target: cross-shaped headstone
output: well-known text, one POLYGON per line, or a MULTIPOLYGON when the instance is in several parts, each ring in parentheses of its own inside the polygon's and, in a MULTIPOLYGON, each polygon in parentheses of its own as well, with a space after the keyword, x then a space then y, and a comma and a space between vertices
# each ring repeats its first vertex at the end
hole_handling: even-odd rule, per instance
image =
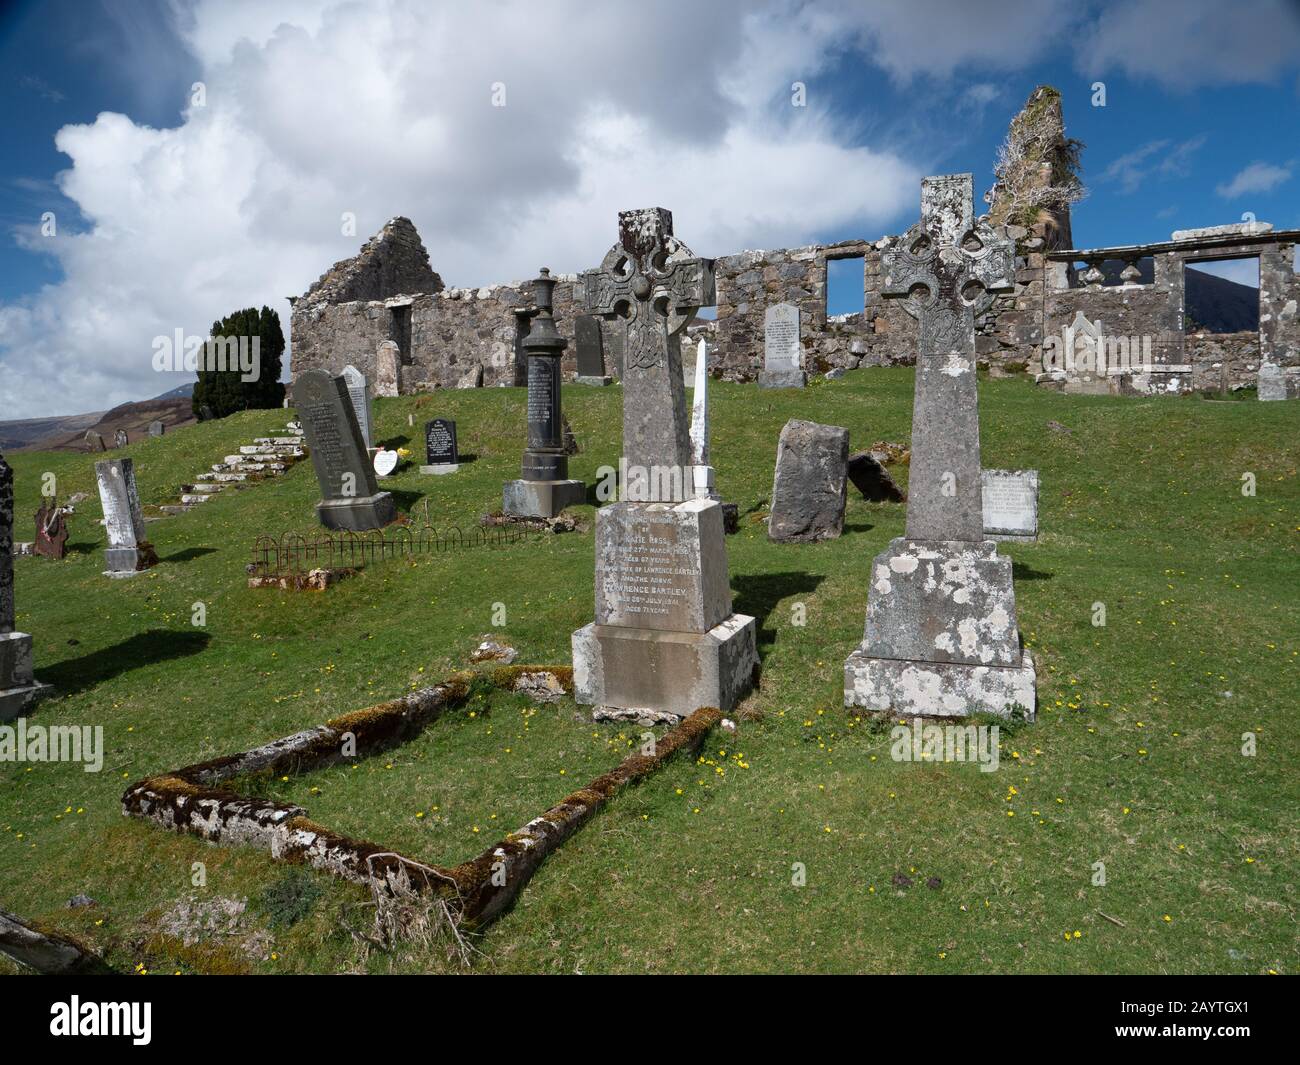
POLYGON ((619 213, 619 240, 606 255, 599 268, 583 273, 582 310, 611 319, 621 319, 625 328, 623 371, 624 401, 624 457, 629 466, 683 469, 691 463, 681 365, 680 336, 701 306, 711 305, 715 299, 714 260, 700 258, 673 235, 672 214, 661 207, 619 213))
POLYGON ((970 173, 923 178, 921 218, 882 258, 886 273, 882 295, 903 299, 906 312, 918 319, 919 333, 906 535, 910 539, 980 541, 983 537, 977 390, 975 368, 975 319, 992 305, 995 292, 1012 290, 1015 264, 1014 245, 984 219, 973 220, 973 177, 970 173))

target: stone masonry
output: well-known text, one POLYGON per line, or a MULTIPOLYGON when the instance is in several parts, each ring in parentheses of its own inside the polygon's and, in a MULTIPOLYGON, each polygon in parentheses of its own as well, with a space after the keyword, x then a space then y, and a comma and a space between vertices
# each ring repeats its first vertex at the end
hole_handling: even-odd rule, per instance
MULTIPOLYGON (((1269 360, 1300 387, 1300 285, 1292 266, 1299 231, 1273 233, 1263 223, 1182 231, 1165 244, 1074 251, 1069 207, 1036 208, 1035 188, 1061 180, 1080 146, 1064 137, 1059 92, 1040 85, 1010 126, 1047 121, 1060 134, 1024 163, 1013 179, 990 190, 987 220, 1015 244, 1014 285, 976 319, 976 359, 1000 371, 1044 372, 1044 342, 1074 323, 1079 312, 1117 335, 1150 335, 1159 371, 1138 376, 1081 376, 1069 388, 1081 391, 1153 392, 1219 388, 1226 372, 1232 388, 1252 383, 1262 361, 1269 360), (1245 337, 1232 342, 1226 335, 1184 336, 1183 263, 1235 256, 1260 258, 1261 299, 1259 333, 1252 353, 1245 337), (1075 264, 1155 255, 1155 277, 1142 285, 1130 271, 1118 287, 1082 281, 1075 264)), ((379 345, 391 340, 399 348, 401 392, 520 384, 515 365, 515 310, 528 301, 526 281, 471 288, 445 288, 410 220, 393 218, 354 258, 336 264, 292 304, 293 374, 319 368, 337 374, 348 362, 376 381, 379 345)), ((812 376, 861 367, 915 362, 917 324, 895 301, 882 299, 883 261, 903 238, 886 235, 802 247, 725 253, 716 259, 716 320, 696 320, 682 336, 683 342, 710 341, 710 375, 731 380, 754 381, 764 366, 764 313, 774 304, 793 303, 800 311, 803 368, 812 376), (827 264, 848 257, 862 260, 863 311, 827 316, 827 264)), ((560 368, 568 380, 576 374, 575 274, 559 274, 554 294, 555 327, 568 344, 560 368)), ((622 376, 621 330, 615 321, 600 321, 608 374, 622 376)), ((1039 381, 1061 388, 1064 379, 1047 373, 1039 381)))

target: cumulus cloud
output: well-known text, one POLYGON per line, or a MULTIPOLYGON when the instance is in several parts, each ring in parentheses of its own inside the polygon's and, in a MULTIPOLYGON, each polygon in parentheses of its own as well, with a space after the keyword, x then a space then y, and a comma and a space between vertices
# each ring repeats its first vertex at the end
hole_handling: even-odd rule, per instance
POLYGON ((1292 172, 1290 165, 1285 167, 1263 162, 1253 162, 1237 173, 1230 181, 1216 186, 1216 192, 1222 197, 1229 199, 1252 193, 1266 193, 1290 179, 1292 172))
POLYGON ((1093 78, 1115 69, 1136 80, 1152 80, 1168 88, 1184 90, 1199 86, 1272 83, 1295 64, 1300 48, 1300 11, 1293 0, 1142 0, 1128 0, 1105 9, 1094 21, 1082 28, 1077 40, 1076 63, 1080 71, 1093 78))
POLYGON ((0 310, 0 402, 7 417, 99 408, 168 390, 184 380, 151 370, 152 338, 175 330, 204 335, 214 319, 238 307, 270 303, 288 321, 286 296, 303 291, 331 262, 350 255, 394 213, 415 220, 436 268, 450 285, 473 285, 530 277, 540 265, 571 272, 595 265, 615 238, 617 210, 658 204, 673 209, 678 234, 704 256, 804 241, 829 226, 872 236, 915 204, 921 169, 887 147, 864 147, 812 97, 805 108, 789 107, 790 80, 819 74, 854 31, 846 9, 673 0, 629 30, 625 8, 582 2, 432 5, 412 0, 370 5, 339 2, 267 4, 202 1, 178 13, 177 26, 207 91, 204 106, 190 106, 176 128, 154 129, 112 112, 59 131, 56 144, 71 162, 58 184, 89 224, 83 231, 27 242, 56 256, 65 279, 0 310), (785 50, 770 46, 782 28, 810 27, 805 43, 785 50), (356 235, 341 232, 344 212, 356 215, 356 235), (506 107, 493 107, 495 84, 504 88, 506 107))

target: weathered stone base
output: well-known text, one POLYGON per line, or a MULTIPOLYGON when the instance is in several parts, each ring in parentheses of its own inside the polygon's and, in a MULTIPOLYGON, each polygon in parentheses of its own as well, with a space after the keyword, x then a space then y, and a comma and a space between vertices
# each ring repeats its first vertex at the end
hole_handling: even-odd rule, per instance
POLYGON ((763 371, 759 373, 757 380, 758 385, 763 388, 801 388, 806 386, 807 380, 807 373, 802 370, 791 370, 789 371, 763 371))
POLYGON ((756 623, 753 617, 733 613, 706 633, 698 634, 590 623, 572 635, 575 698, 578 703, 610 708, 667 712, 684 718, 702 705, 730 711, 751 688, 758 659, 756 647, 756 623))
POLYGON ((52 691, 51 687, 36 680, 33 676, 31 652, 31 636, 21 632, 11 631, 0 635, 0 722, 7 722, 20 716, 39 699, 52 691))
POLYGON ((574 379, 574 384, 599 387, 612 385, 614 379, 609 376, 601 376, 579 375, 574 379))
POLYGON ((135 548, 108 548, 104 551, 107 568, 104 572, 105 576, 120 578, 131 577, 156 565, 158 560, 154 547, 146 541, 141 541, 135 548))
POLYGON ((397 509, 391 493, 381 492, 371 496, 353 499, 323 500, 316 505, 318 519, 326 528, 355 531, 383 528, 397 518, 397 509))
POLYGON ((550 518, 557 515, 566 507, 586 503, 586 485, 583 481, 570 479, 554 481, 530 481, 519 479, 505 483, 503 493, 503 510, 505 514, 522 517, 550 518))
POLYGON ((460 464, 445 463, 447 464, 421 465, 418 471, 423 475, 439 475, 453 473, 459 470, 460 464))
POLYGON ((976 666, 947 662, 927 662, 872 658, 863 647, 848 656, 845 665, 844 703, 846 707, 856 707, 905 715, 958 717, 980 712, 1009 717, 1014 706, 1023 707, 1027 720, 1033 720, 1036 710, 1036 674, 1031 654, 1023 651, 1020 666, 976 666))

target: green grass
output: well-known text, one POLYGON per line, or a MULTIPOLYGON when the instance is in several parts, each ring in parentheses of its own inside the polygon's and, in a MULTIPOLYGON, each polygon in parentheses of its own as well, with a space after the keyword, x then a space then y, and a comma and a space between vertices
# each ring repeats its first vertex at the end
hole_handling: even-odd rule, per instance
MULTIPOLYGON (((841 707, 842 661, 862 637, 870 559, 903 530, 903 507, 850 500, 843 538, 817 546, 770 545, 762 522, 780 425, 796 416, 850 427, 854 447, 910 437, 912 371, 877 368, 792 393, 713 384, 713 456, 723 497, 741 504, 741 531, 727 540, 736 609, 759 617, 763 686, 746 701, 740 735, 713 734, 702 765, 679 759, 617 799, 543 866, 513 909, 478 940, 478 971, 1293 972, 1297 969, 1297 663, 1300 658, 1300 405, 1062 396, 1014 379, 980 383, 984 464, 1041 470, 1040 543, 1002 546, 1015 561, 1020 625, 1038 660, 1040 719, 1004 735, 1001 770, 891 762, 888 729, 852 718, 841 707), (1245 731, 1258 733, 1258 755, 1241 755, 1245 731), (1256 474, 1257 496, 1242 497, 1242 473, 1256 474), (1107 886, 1091 886, 1095 861, 1106 863, 1107 886), (1107 626, 1092 626, 1094 602, 1106 604, 1107 626), (806 886, 792 885, 792 864, 806 866, 806 886), (794 604, 806 604, 807 625, 792 625, 794 604)), ((123 969, 223 968, 150 939, 161 914, 187 895, 247 896, 253 925, 271 928, 258 903, 286 871, 260 851, 217 848, 120 816, 119 795, 131 780, 249 747, 430 682, 459 667, 505 603, 505 636, 528 662, 567 662, 570 632, 593 617, 592 533, 377 565, 321 594, 247 589, 244 568, 257 533, 313 529, 316 486, 309 462, 277 481, 223 494, 197 511, 149 524, 162 564, 128 582, 103 578, 103 536, 89 455, 14 453, 20 539, 27 539, 43 472, 55 472, 61 493, 92 492, 73 519, 68 560, 15 559, 19 629, 32 633, 38 676, 59 688, 32 722, 104 725, 107 754, 99 775, 66 764, 0 765, 0 896, 8 908, 84 937, 123 969), (79 891, 100 902, 85 911, 62 908, 79 891), (190 625, 194 602, 206 604, 207 627, 190 625), (206 888, 193 887, 193 862, 206 864, 206 888)), ((624 757, 640 729, 592 724, 570 700, 540 709, 504 693, 452 713, 407 746, 358 764, 264 785, 330 827, 442 865, 469 857, 624 757)), ((379 438, 420 452, 424 419, 456 417, 462 452, 477 456, 452 477, 421 477, 410 464, 388 484, 408 511, 427 495, 434 524, 468 527, 500 504, 501 482, 516 476, 524 439, 524 393, 510 388, 378 400, 379 438)), ((303 919, 273 927, 275 959, 248 963, 254 971, 442 970, 442 952, 358 953, 348 929, 367 927, 363 893, 313 873, 324 890, 303 919)), ((145 504, 174 499, 177 485, 242 443, 283 425, 285 411, 251 412, 130 446, 145 504)), ((617 463, 621 390, 567 388, 564 404, 583 447, 571 474, 591 482, 599 465, 617 463)))

